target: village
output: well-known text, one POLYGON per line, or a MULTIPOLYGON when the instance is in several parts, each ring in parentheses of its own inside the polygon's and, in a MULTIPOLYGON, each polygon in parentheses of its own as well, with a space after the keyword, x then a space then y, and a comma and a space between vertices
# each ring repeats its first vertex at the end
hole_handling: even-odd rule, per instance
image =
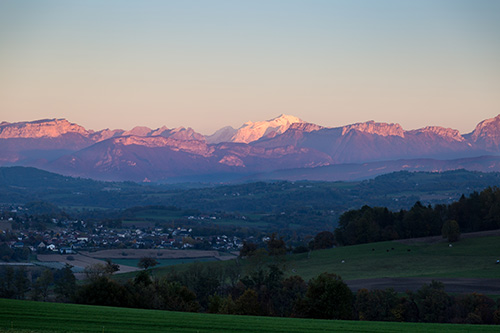
MULTIPOLYGON (((9 207, 1 207, 0 216, 0 242, 20 254, 20 258, 13 259, 27 259, 30 254, 74 254, 80 251, 90 252, 109 249, 160 249, 183 250, 212 250, 224 252, 234 252, 242 248, 244 241, 256 242, 253 236, 243 239, 234 235, 206 235, 202 236, 196 235, 194 227, 138 227, 134 226, 117 228, 108 226, 103 223, 88 223, 82 220, 58 219, 54 217, 44 217, 44 221, 23 213, 23 207, 9 207)), ((8 254, 0 252, 0 257, 5 261, 12 261, 8 254)), ((187 219, 194 219, 190 215, 187 219)))

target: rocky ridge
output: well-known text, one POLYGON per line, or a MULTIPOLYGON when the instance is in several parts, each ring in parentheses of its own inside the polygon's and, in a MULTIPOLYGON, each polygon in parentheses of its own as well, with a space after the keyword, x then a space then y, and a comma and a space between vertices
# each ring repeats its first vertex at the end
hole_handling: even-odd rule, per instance
MULTIPOLYGON (((248 122, 239 128, 225 127, 210 136, 204 136, 189 128, 180 127, 171 129, 165 126, 154 129, 146 127, 135 127, 130 130, 108 129, 93 131, 63 119, 47 119, 30 122, 0 123, 0 165, 14 165, 33 166, 68 175, 108 180, 163 180, 179 176, 204 175, 219 173, 246 175, 283 169, 313 168, 350 163, 366 163, 413 159, 419 159, 426 163, 424 159, 437 159, 441 160, 471 158, 487 155, 498 155, 500 151, 500 116, 480 122, 472 133, 462 135, 458 130, 435 126, 430 126, 415 130, 406 131, 398 124, 371 121, 331 128, 309 123, 293 116, 282 115, 268 121, 248 122)), ((476 162, 484 169, 487 158, 476 162)), ((490 163, 491 168, 496 170, 500 165, 490 163)), ((475 163, 467 163, 468 168, 474 168, 475 163)))

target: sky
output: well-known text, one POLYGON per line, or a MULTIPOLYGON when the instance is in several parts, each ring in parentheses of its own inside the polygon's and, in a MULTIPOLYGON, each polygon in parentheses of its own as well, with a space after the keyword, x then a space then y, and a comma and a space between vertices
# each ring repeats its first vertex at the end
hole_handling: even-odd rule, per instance
POLYGON ((190 127, 203 134, 210 134, 224 126, 240 127, 244 122, 265 120, 289 113, 311 123, 333 127, 371 120, 401 124, 407 130, 432 125, 450 127, 468 134, 479 121, 500 115, 500 0, 426 0, 412 1, 390 0, 251 0, 191 0, 173 1, 81 0, 0 0, 0 121, 18 122, 49 118, 64 118, 90 129, 116 128, 129 129, 138 125, 152 127, 190 127))

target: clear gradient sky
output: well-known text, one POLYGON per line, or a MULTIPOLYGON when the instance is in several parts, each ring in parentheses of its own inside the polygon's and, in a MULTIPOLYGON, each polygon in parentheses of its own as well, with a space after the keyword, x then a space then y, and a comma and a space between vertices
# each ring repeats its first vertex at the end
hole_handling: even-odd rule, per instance
POLYGON ((343 0, 251 0, 182 0, 176 1, 72 0, 0 0, 0 121, 23 121, 47 118, 65 118, 91 129, 116 128, 129 129, 134 126, 167 127, 189 126, 206 135, 227 124, 237 128, 245 122, 269 119, 283 113, 295 115, 307 121, 326 126, 338 126, 369 120, 400 123, 406 130, 431 125, 449 126, 467 134, 480 121, 500 114, 500 1, 494 0, 343 0))

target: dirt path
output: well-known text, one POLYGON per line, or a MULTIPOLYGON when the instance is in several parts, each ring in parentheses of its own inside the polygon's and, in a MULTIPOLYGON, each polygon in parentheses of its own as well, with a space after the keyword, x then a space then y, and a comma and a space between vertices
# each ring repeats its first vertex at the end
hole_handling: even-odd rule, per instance
POLYGON ((393 288, 396 292, 415 291, 421 288, 425 284, 429 284, 433 280, 441 282, 445 285, 445 291, 451 293, 471 293, 473 292, 490 295, 500 295, 500 279, 461 278, 376 278, 372 279, 348 280, 346 282, 353 292, 363 288, 370 289, 382 289, 393 288))

